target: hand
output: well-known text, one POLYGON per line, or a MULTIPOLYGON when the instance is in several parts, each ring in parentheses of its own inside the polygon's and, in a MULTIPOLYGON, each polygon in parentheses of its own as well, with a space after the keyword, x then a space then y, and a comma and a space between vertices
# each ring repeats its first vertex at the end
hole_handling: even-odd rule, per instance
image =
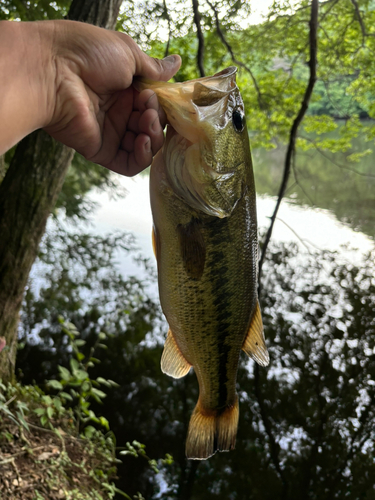
MULTIPOLYGON (((53 137, 76 150, 88 159, 121 174, 133 176, 151 164, 152 158, 164 143, 163 131, 166 121, 165 115, 153 91, 145 90, 139 94, 131 85, 134 76, 141 76, 155 80, 168 80, 178 71, 181 62, 179 56, 171 56, 163 60, 156 60, 143 53, 134 41, 127 35, 76 22, 62 21, 55 23, 54 41, 52 47, 55 64, 55 103, 50 122, 43 128, 53 137)), ((44 23, 39 23, 42 29, 44 23)))
POLYGON ((162 147, 165 116, 153 91, 146 90, 139 94, 132 86, 133 76, 140 76, 155 80, 168 80, 177 72, 181 63, 179 56, 171 56, 163 60, 153 59, 146 55, 129 36, 82 23, 70 21, 14 22, 0 21, 0 155, 25 136, 38 128, 43 128, 56 139, 73 148, 90 160, 125 175, 134 175, 148 166, 152 160, 152 156, 162 147))

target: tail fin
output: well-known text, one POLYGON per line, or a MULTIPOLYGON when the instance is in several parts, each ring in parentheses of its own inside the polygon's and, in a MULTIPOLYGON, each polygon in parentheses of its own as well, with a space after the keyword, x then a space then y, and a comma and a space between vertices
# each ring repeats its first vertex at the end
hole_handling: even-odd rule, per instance
POLYGON ((218 411, 212 412, 205 412, 198 401, 190 420, 186 444, 186 456, 190 459, 206 459, 213 455, 216 451, 228 451, 234 449, 236 440, 237 429, 238 425, 239 411, 238 397, 237 396, 234 405, 226 408, 220 414, 218 411))

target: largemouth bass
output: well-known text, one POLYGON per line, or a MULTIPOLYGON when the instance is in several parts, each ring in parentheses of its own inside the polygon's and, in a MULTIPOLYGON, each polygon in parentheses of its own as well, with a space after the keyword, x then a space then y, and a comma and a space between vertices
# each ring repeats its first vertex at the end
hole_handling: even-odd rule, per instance
POLYGON ((161 305, 169 326, 161 362, 162 371, 175 378, 184 377, 193 366, 199 384, 199 398, 190 420, 186 444, 187 458, 206 459, 217 451, 231 450, 235 446, 239 413, 236 379, 241 349, 258 363, 265 366, 269 363, 257 293, 257 279, 258 247, 255 190, 251 157, 243 103, 236 81, 236 67, 230 67, 216 75, 180 83, 152 82, 145 80, 136 82, 136 89, 152 88, 156 94, 167 115, 168 127, 165 144, 152 163, 150 178, 150 192, 153 217, 153 240, 158 270, 158 280, 161 305))

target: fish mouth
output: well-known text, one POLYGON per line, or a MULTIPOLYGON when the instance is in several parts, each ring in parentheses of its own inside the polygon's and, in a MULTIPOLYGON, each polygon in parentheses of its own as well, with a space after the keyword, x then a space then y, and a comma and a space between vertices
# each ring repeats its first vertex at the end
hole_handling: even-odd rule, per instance
POLYGON ((208 121, 222 114, 229 96, 238 88, 236 84, 236 77, 237 67, 231 66, 214 75, 182 82, 173 83, 163 82, 157 82, 145 79, 134 79, 133 86, 139 91, 149 88, 155 92, 161 105, 165 112, 167 117, 167 123, 171 125, 177 132, 185 137, 192 143, 196 142, 202 138, 201 122, 208 121))

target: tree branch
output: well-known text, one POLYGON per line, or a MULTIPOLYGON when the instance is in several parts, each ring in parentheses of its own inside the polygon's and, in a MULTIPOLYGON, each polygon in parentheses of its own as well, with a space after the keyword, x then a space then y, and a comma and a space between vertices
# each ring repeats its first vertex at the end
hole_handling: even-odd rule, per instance
POLYGON ((231 46, 227 40, 221 28, 217 10, 215 6, 208 0, 206 1, 214 13, 217 33, 223 44, 226 48, 230 54, 233 62, 247 71, 251 78, 257 93, 258 101, 260 109, 264 109, 265 107, 260 89, 253 73, 249 67, 241 61, 237 59, 231 46))
POLYGON ((205 77, 204 65, 203 61, 204 57, 204 38, 200 22, 201 18, 198 8, 199 7, 198 0, 192 0, 193 11, 194 15, 193 17, 197 30, 198 47, 197 54, 197 63, 201 77, 205 77))
POLYGON ((309 35, 310 45, 310 58, 309 63, 310 75, 309 80, 300 109, 293 123, 290 133, 290 137, 285 159, 283 178, 278 194, 278 198, 274 212, 271 218, 271 223, 267 232, 262 249, 261 257, 259 263, 259 293, 262 268, 267 250, 268 245, 271 238, 274 225, 280 205, 286 189, 289 178, 293 155, 294 157, 298 129, 308 108, 309 103, 317 77, 316 75, 317 59, 317 39, 318 17, 318 9, 319 7, 318 0, 312 0, 311 4, 310 31, 309 35))
POLYGON ((356 0, 351 0, 351 2, 354 7, 356 14, 358 22, 359 22, 362 33, 362 46, 364 43, 365 39, 367 35, 366 29, 360 12, 358 4, 356 0))
POLYGON ((171 21, 167 6, 166 1, 167 0, 163 0, 164 13, 168 23, 168 39, 164 55, 164 57, 167 57, 169 55, 169 51, 171 36, 171 21))

